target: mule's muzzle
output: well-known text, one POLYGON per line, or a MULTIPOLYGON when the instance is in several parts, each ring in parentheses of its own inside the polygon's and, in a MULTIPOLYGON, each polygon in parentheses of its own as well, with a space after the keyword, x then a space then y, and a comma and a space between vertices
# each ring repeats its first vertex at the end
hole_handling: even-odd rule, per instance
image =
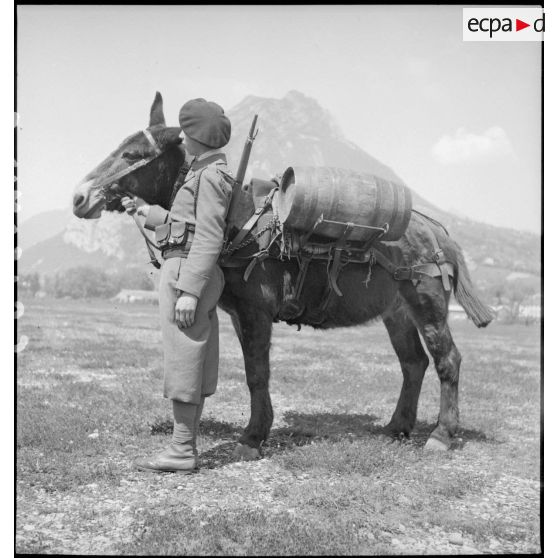
POLYGON ((104 204, 104 198, 95 195, 95 190, 93 187, 93 181, 79 183, 74 192, 73 201, 73 212, 76 217, 87 219, 96 218, 100 217, 101 211, 104 204))
POLYGON ((74 213, 81 208, 82 208, 85 203, 87 198, 84 194, 80 193, 76 193, 75 195, 74 193, 73 203, 74 213))

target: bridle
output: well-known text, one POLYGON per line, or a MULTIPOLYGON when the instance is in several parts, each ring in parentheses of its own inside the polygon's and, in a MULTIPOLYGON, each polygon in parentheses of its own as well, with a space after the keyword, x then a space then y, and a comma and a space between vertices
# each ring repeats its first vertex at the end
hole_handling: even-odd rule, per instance
POLYGON ((144 167, 160 156, 163 152, 156 142, 151 133, 148 129, 143 129, 143 133, 154 150, 154 154, 148 157, 142 159, 134 163, 128 167, 108 177, 97 186, 102 189, 109 185, 111 185, 140 168, 144 167))
MULTIPOLYGON (((98 202, 94 204, 88 213, 92 213, 98 209, 102 204, 106 205, 125 196, 133 197, 135 195, 120 188, 118 181, 124 177, 149 164, 164 153, 158 145, 152 134, 148 129, 143 129, 143 133, 154 150, 154 154, 142 159, 106 178, 98 184, 101 196, 98 202)), ((160 265, 152 248, 159 249, 157 245, 152 241, 144 230, 143 226, 139 219, 136 211, 131 215, 139 230, 144 238, 150 258, 150 263, 159 269, 160 265)))
POLYGON ((156 142, 151 133, 148 129, 141 130, 156 153, 146 158, 145 157, 129 166, 102 180, 97 186, 100 192, 100 196, 97 202, 93 204, 85 216, 85 218, 92 214, 102 206, 107 204, 126 195, 134 196, 133 194, 121 190, 118 184, 119 180, 150 163, 160 156, 163 152, 156 142))

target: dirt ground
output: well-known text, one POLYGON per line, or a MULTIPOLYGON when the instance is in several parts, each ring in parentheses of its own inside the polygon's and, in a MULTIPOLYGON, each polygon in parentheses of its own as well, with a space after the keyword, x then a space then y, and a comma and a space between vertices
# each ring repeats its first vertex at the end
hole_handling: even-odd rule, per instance
POLYGON ((230 455, 248 418, 249 404, 241 353, 227 315, 221 314, 222 347, 219 391, 208 400, 201 425, 202 470, 193 476, 151 475, 134 470, 134 460, 166 447, 171 433, 169 402, 161 398, 161 355, 156 306, 120 305, 105 301, 42 300, 26 300, 18 334, 28 336, 28 346, 18 354, 16 551, 20 553, 261 555, 265 554, 463 554, 540 552, 540 332, 538 327, 494 325, 478 331, 468 322, 455 321, 451 326, 463 359, 460 388, 461 429, 452 450, 442 454, 425 452, 422 447, 437 418, 440 385, 431 365, 421 395, 417 428, 408 443, 386 443, 378 434, 393 412, 401 384, 400 368, 381 323, 326 332, 277 325, 273 339, 271 391, 275 414, 274 428, 260 461, 234 463, 230 455))

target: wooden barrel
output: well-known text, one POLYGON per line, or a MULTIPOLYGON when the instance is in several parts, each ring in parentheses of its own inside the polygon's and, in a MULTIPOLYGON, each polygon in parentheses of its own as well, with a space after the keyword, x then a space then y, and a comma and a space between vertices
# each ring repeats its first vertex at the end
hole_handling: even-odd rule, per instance
MULTIPOLYGON (((412 205, 411 192, 404 184, 389 181, 374 175, 340 168, 324 167, 289 167, 283 175, 278 196, 278 217, 284 225, 299 231, 309 231, 321 216, 326 220, 345 222, 376 227, 389 226, 388 231, 381 240, 397 240, 403 235, 409 223, 412 205)), ((316 231, 319 235, 331 238, 339 238, 344 230, 344 226, 322 223, 316 231)), ((369 229, 355 227, 348 237, 349 240, 364 241, 370 239, 375 233, 369 229)))

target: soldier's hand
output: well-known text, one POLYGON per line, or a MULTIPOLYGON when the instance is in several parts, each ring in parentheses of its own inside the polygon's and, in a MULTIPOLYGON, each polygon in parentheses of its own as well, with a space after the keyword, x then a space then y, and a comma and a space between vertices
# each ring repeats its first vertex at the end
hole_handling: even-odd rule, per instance
POLYGON ((194 323, 196 310, 198 301, 197 297, 186 293, 183 293, 178 299, 175 306, 175 320, 179 328, 190 328, 194 323))
POLYGON ((129 215, 133 215, 136 211, 137 207, 135 199, 133 199, 127 196, 123 196, 121 199, 121 203, 125 210, 129 215))
POLYGON ((149 209, 149 205, 141 198, 136 196, 133 198, 124 195, 121 199, 122 204, 128 214, 133 215, 137 211, 138 215, 146 217, 149 209))

